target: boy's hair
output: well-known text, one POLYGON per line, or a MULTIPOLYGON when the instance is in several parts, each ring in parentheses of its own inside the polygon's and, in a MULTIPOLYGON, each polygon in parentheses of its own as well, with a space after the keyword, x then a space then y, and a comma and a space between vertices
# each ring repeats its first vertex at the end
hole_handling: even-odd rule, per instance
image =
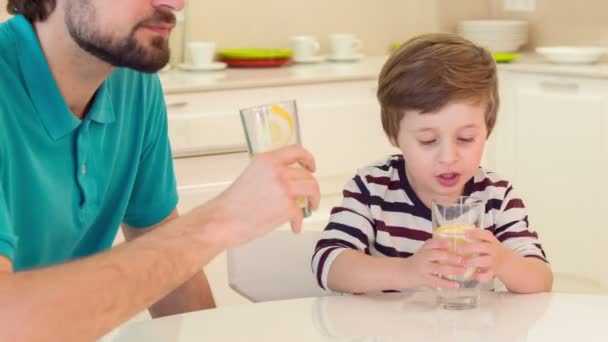
POLYGON ((27 18, 30 22, 39 21, 45 21, 55 8, 56 6, 56 0, 8 0, 7 7, 7 11, 12 14, 20 14, 27 18))
POLYGON ((379 77, 377 96, 381 106, 382 125, 391 142, 396 144, 400 123, 406 110, 412 110, 428 113, 436 112, 454 100, 486 105, 485 120, 489 136, 495 124, 499 102, 495 61, 489 52, 454 34, 440 34, 427 34, 416 37, 403 44, 389 59, 383 67, 379 77))

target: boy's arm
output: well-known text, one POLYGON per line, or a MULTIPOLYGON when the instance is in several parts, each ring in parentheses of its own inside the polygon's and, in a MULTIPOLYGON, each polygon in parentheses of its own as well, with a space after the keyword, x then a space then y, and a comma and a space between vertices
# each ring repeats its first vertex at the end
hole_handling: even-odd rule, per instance
POLYGON ((503 246, 505 250, 504 262, 501 268, 497 272, 497 276, 504 283, 508 290, 517 293, 530 293, 547 292, 551 291, 553 282, 553 275, 549 266, 545 261, 532 257, 524 257, 516 253, 510 249, 503 246))
POLYGON ((327 285, 331 291, 353 293, 361 293, 374 292, 386 290, 395 290, 419 286, 421 284, 415 284, 407 276, 407 268, 408 260, 404 258, 394 257, 373 256, 367 255, 359 251, 351 249, 343 249, 332 263, 328 274, 327 285))
POLYGON ((493 232, 486 230, 475 230, 467 233, 470 239, 480 241, 463 247, 462 252, 466 254, 471 253, 479 254, 480 256, 472 259, 470 265, 483 269, 477 278, 481 281, 489 281, 495 275, 504 283, 508 290, 519 293, 533 293, 551 291, 553 280, 552 273, 539 240, 537 233, 530 230, 528 226, 528 218, 524 202, 515 192, 510 185, 505 193, 500 209, 495 217, 495 228, 493 232))
POLYGON ((313 271, 318 283, 322 288, 338 292, 361 293, 388 290, 396 290, 424 286, 453 287, 454 283, 440 278, 435 274, 464 274, 465 268, 455 266, 458 262, 456 257, 445 252, 447 246, 445 241, 428 240, 415 256, 403 255, 399 257, 371 256, 369 250, 371 244, 375 243, 376 237, 373 221, 369 208, 368 199, 369 195, 361 178, 357 176, 345 186, 343 205, 333 209, 330 221, 317 245, 312 261, 313 271), (443 261, 448 265, 439 265, 443 261))
POLYGON ((324 289, 342 292, 365 292, 358 280, 350 278, 353 274, 358 273, 358 260, 369 261, 377 261, 369 255, 369 246, 375 239, 375 235, 372 218, 369 206, 369 192, 361 176, 357 175, 344 186, 342 204, 332 210, 329 222, 322 234, 321 238, 317 243, 312 259, 312 270, 319 286, 324 289))
POLYGON ((480 255, 467 261, 467 266, 473 266, 478 268, 477 280, 484 282, 490 281, 496 275, 505 285, 509 291, 520 293, 529 293, 548 292, 552 289, 553 276, 550 268, 544 259, 534 256, 524 256, 518 253, 499 241, 489 230, 473 230, 466 233, 468 238, 477 241, 461 248, 460 254, 476 254, 480 255))

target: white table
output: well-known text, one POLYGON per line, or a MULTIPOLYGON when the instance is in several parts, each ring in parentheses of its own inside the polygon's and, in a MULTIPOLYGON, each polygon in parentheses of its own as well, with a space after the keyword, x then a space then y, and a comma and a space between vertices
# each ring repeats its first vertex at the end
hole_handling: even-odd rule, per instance
POLYGON ((430 292, 412 292, 376 295, 323 297, 300 299, 235 306, 168 317, 160 319, 135 323, 119 328, 104 340, 113 342, 134 341, 175 341, 179 342, 194 341, 282 341, 376 341, 553 341, 608 341, 608 296, 561 294, 518 295, 506 293, 485 293, 482 297, 482 304, 478 309, 463 311, 448 311, 436 307, 434 294, 430 292))

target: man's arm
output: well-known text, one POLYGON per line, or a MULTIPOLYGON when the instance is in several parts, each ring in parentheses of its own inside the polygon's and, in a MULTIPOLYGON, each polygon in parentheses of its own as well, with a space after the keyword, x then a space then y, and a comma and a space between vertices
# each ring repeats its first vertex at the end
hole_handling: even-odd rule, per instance
POLYGON ((0 277, 0 321, 2 325, 0 340, 13 341, 43 341, 50 339, 65 341, 90 341, 100 337, 138 312, 148 307, 188 280, 226 246, 218 243, 216 234, 217 226, 205 212, 208 208, 202 207, 187 217, 179 218, 158 227, 154 233, 147 234, 127 244, 120 245, 105 253, 60 265, 36 270, 14 273, 8 259, 3 258, 1 265, 4 272, 0 277), (196 233, 193 221, 210 222, 200 227, 205 233, 196 233))
POLYGON ((216 198, 186 214, 160 225, 152 232, 100 254, 60 265, 29 271, 14 273, 8 259, 0 257, 0 341, 47 341, 51 339, 59 341, 89 341, 97 339, 142 310, 150 306, 190 279, 215 256, 224 250, 247 242, 271 231, 284 222, 291 221, 293 230, 297 232, 301 229, 302 211, 295 200, 308 197, 312 209, 317 209, 320 195, 318 185, 311 173, 315 169, 313 157, 299 146, 292 146, 273 152, 259 155, 230 187, 216 198), (296 163, 302 164, 305 168, 288 167, 296 163))
MULTIPOLYGON (((206 309, 215 308, 215 302, 205 273, 201 270, 183 284, 173 291, 168 295, 154 304, 149 309, 150 315, 155 318, 176 314, 206 309)), ((131 241, 136 238, 155 229, 158 225, 153 226, 143 229, 134 228, 123 224, 122 229, 126 240, 131 241)), ((176 208, 161 224, 179 217, 179 214, 176 208)))

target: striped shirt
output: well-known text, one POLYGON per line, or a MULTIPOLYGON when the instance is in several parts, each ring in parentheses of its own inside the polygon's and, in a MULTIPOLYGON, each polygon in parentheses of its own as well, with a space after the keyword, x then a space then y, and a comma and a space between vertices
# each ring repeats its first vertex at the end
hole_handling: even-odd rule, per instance
MULTIPOLYGON (((402 155, 388 157, 384 162, 359 169, 354 178, 347 183, 343 192, 343 201, 341 206, 333 208, 329 222, 316 246, 312 259, 312 268, 318 283, 323 289, 328 289, 327 280, 332 263, 341 252, 347 249, 355 249, 368 255, 406 258, 413 255, 432 235, 431 211, 418 198, 408 181, 405 171, 405 162, 402 155)), ((545 254, 535 232, 529 230, 528 218, 523 201, 516 194, 511 184, 493 172, 485 171, 480 167, 474 177, 465 184, 463 195, 486 199, 485 215, 482 222, 489 222, 485 228, 492 231, 498 240, 517 253, 525 257, 533 257, 547 262, 545 254)))

